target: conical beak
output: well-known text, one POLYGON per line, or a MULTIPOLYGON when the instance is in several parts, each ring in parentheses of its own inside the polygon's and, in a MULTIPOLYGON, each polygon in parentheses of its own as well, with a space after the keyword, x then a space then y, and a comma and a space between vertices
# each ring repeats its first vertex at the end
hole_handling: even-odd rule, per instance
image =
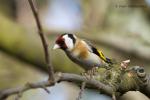
POLYGON ((53 48, 53 50, 58 49, 61 47, 57 44, 55 44, 53 48))

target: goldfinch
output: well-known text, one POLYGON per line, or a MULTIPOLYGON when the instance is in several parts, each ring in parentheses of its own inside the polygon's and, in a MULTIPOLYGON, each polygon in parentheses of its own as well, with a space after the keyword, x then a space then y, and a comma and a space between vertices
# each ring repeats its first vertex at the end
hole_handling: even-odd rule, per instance
POLYGON ((84 40, 79 38, 73 34, 67 33, 60 35, 55 42, 55 44, 53 48, 54 49, 62 49, 66 54, 72 61, 80 66, 87 71, 90 70, 95 67, 100 67, 106 64, 112 64, 111 59, 107 58, 103 55, 102 51, 101 51, 96 48, 90 43, 84 40))

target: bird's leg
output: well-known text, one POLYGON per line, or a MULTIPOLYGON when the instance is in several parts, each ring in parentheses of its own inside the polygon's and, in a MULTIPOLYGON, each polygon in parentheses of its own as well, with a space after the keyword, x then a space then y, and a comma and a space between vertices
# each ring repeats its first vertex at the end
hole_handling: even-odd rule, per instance
POLYGON ((90 78, 90 74, 89 76, 88 71, 84 71, 86 72, 82 72, 81 75, 84 76, 88 81, 90 78))
POLYGON ((91 79, 94 78, 95 74, 96 76, 98 72, 98 67, 93 67, 92 69, 85 71, 87 72, 85 72, 81 74, 87 78, 87 79, 91 79))
POLYGON ((88 71, 91 71, 90 75, 97 75, 98 71, 98 67, 94 67, 90 70, 88 71))

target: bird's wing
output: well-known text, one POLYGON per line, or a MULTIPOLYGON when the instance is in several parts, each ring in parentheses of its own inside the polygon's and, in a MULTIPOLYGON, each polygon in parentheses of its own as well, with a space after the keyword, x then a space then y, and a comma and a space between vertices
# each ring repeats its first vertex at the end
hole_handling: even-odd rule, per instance
POLYGON ((83 41, 85 42, 87 46, 89 51, 92 52, 93 52, 92 47, 94 47, 92 43, 91 42, 84 39, 83 41))
POLYGON ((89 46, 88 50, 93 53, 100 57, 101 59, 107 63, 112 63, 111 60, 111 59, 105 57, 101 50, 99 50, 90 42, 86 40, 84 40, 87 44, 89 46))
POLYGON ((83 40, 87 43, 88 49, 91 53, 97 54, 96 55, 98 56, 103 60, 105 61, 106 59, 102 52, 103 51, 98 50, 92 43, 86 40, 83 40))

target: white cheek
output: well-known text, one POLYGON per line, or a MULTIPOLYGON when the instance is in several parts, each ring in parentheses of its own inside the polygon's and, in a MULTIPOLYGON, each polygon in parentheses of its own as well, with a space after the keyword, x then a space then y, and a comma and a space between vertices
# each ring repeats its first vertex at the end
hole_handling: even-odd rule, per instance
POLYGON ((73 49, 74 45, 72 39, 68 38, 68 36, 64 36, 65 41, 65 45, 66 44, 68 49, 71 50, 73 49))

